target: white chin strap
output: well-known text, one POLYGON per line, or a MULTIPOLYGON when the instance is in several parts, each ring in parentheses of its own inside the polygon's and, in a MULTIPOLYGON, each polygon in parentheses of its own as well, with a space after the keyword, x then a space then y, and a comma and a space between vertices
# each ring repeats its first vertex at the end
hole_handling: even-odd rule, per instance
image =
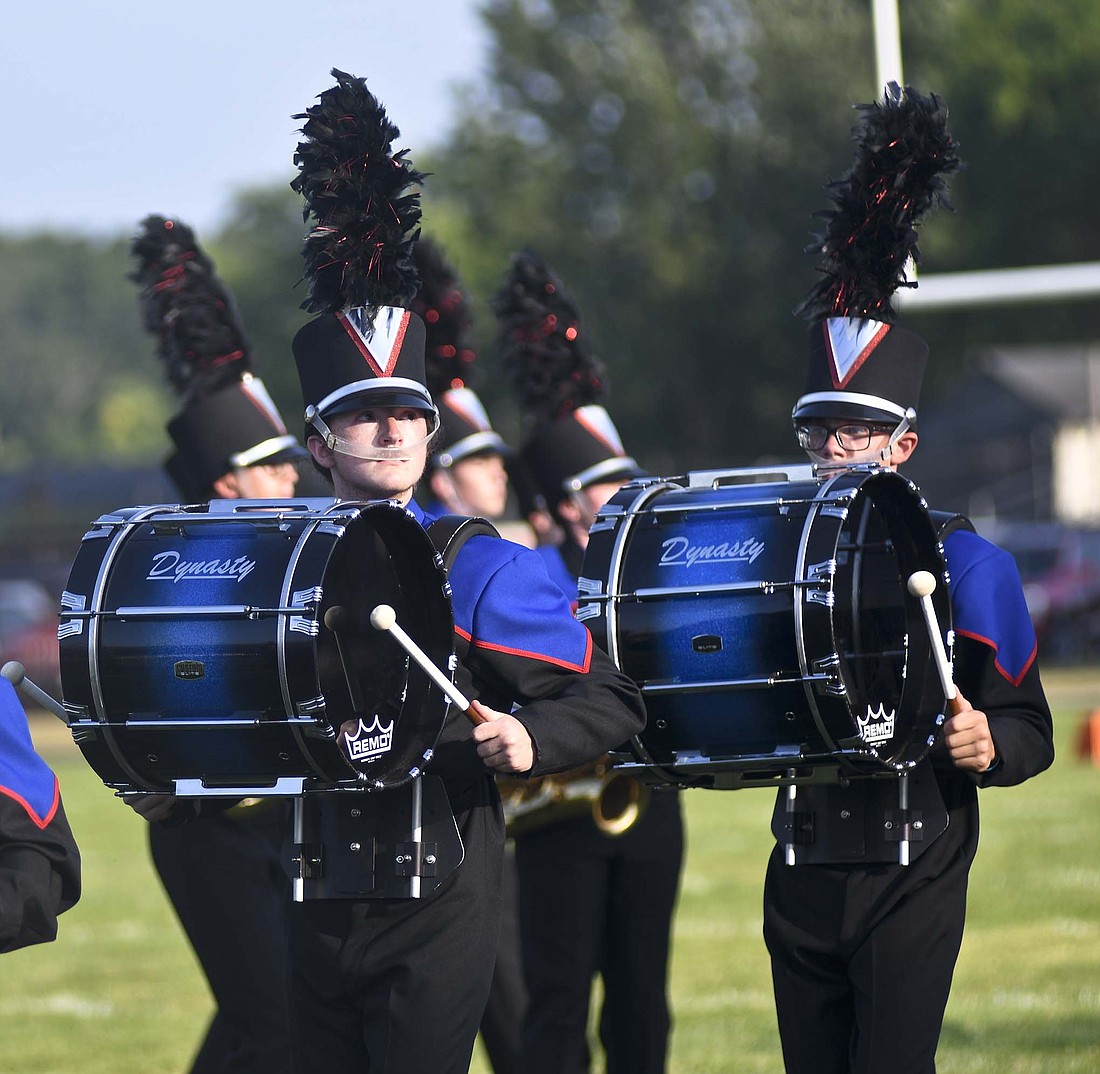
POLYGON ((311 406, 306 413, 306 421, 314 426, 322 437, 327 447, 336 453, 366 461, 408 461, 415 452, 431 440, 438 428, 438 415, 433 414, 434 420, 426 434, 415 442, 404 443, 396 447, 379 447, 355 444, 345 438, 336 436, 311 406))
POLYGON ((880 454, 883 462, 888 462, 892 455, 895 444, 911 427, 912 422, 916 420, 916 411, 912 408, 908 408, 904 416, 891 434, 887 444, 882 450, 880 454))

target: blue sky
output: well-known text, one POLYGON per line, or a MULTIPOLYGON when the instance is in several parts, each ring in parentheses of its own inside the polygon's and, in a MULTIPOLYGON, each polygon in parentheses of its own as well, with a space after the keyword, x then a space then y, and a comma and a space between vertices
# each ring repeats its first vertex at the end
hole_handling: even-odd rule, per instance
POLYGON ((29 0, 6 9, 0 34, 0 96, 6 117, 5 161, 0 173, 0 231, 17 234, 39 227, 95 234, 129 231, 150 211, 175 216, 206 232, 219 225, 234 189, 291 179, 298 124, 289 117, 309 106, 330 85, 333 66, 365 78, 401 131, 400 146, 416 152, 438 140, 450 125, 455 89, 481 79, 486 61, 487 38, 477 13, 485 0, 191 0, 167 5, 151 0, 29 0))

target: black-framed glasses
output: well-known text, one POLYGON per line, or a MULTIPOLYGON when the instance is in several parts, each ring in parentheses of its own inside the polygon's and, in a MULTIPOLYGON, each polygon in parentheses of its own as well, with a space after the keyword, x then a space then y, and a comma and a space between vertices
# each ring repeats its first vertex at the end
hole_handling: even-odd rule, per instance
POLYGON ((822 450, 832 435, 841 449, 854 452, 866 450, 870 445, 873 436, 890 432, 892 427, 866 423, 850 423, 833 428, 820 424, 796 424, 795 429, 800 447, 805 450, 815 452, 822 450))

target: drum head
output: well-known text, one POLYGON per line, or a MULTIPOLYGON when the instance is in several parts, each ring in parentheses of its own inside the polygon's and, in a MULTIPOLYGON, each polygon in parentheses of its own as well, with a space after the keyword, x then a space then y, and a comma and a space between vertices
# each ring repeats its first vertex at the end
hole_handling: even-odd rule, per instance
POLYGON ((453 621, 443 570, 428 536, 404 510, 383 503, 363 506, 329 556, 319 617, 322 627, 317 640, 317 672, 329 722, 337 735, 343 757, 370 787, 395 787, 418 774, 429 759, 442 729, 448 702, 440 691, 388 633, 376 630, 370 623, 371 613, 379 603, 393 606, 399 624, 439 668, 448 670, 453 654, 453 621))
MULTIPOLYGON (((915 485, 893 471, 881 471, 860 479, 836 542, 836 572, 832 586, 831 631, 844 697, 817 696, 815 702, 830 735, 841 749, 856 747, 884 766, 900 769, 913 765, 927 753, 941 724, 945 697, 935 662, 928 628, 920 600, 908 591, 908 578, 917 571, 928 571, 938 580, 932 599, 942 633, 949 636, 951 617, 944 558, 927 506, 915 485)), ((811 614, 804 619, 807 630, 814 630, 811 614)))

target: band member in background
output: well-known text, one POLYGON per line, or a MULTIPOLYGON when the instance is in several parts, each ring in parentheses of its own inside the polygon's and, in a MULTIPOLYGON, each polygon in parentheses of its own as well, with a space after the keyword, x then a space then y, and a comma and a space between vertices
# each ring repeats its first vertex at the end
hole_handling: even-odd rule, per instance
POLYGON ((9 679, 0 675, 0 953, 56 939, 59 916, 78 902, 81 888, 80 855, 64 811, 57 777, 34 749, 25 712, 9 679))
MULTIPOLYGON (((436 243, 422 237, 414 246, 413 255, 421 285, 410 307, 425 324, 426 385, 439 410, 440 424, 430 452, 426 482, 432 497, 426 513, 477 516, 491 521, 502 535, 512 537, 514 525, 501 523, 508 502, 508 478, 503 461, 510 452, 502 437, 493 429, 480 399, 468 385, 478 357, 469 340, 470 320, 466 298, 455 269, 436 243)), ((506 841, 502 870, 501 932, 491 989, 479 1032, 495 1074, 522 1074, 522 1033, 526 999, 519 942, 518 895, 513 842, 506 841)))
MULTIPOLYGON (((195 1074, 291 1071, 284 945, 290 886, 279 855, 290 820, 286 803, 276 799, 204 802, 151 794, 138 811, 151 820, 149 838, 153 864, 208 981, 216 1008, 190 1070, 195 1074)), ((150 215, 132 246, 146 327, 154 335, 169 380, 184 398, 180 409, 166 426, 175 450, 164 465, 186 503, 200 503, 213 498, 279 499, 294 496, 300 459, 309 455, 288 431, 261 381, 251 373, 250 350, 230 295, 189 228, 175 220, 150 215)))
MULTIPOLYGON (((783 1056, 788 1074, 931 1074, 963 928, 968 875, 978 842, 977 788, 1015 785, 1046 769, 1054 760, 1051 718, 1036 663, 1036 643, 1012 557, 955 520, 941 535, 948 571, 955 643, 953 676, 959 693, 932 751, 908 775, 909 815, 922 817, 919 837, 910 842, 910 864, 899 864, 898 842, 889 840, 887 817, 899 808, 897 779, 855 779, 842 785, 799 786, 792 806, 781 791, 772 822, 778 842, 769 862, 764 894, 764 935, 770 955, 783 1056), (786 820, 792 811, 811 819, 812 839, 794 844, 794 865, 785 864, 786 820)), ((882 103, 863 107, 855 166, 833 195, 836 208, 821 244, 824 277, 801 308, 812 324, 806 388, 793 409, 797 442, 821 469, 870 462, 897 469, 917 448, 917 403, 928 347, 916 334, 897 324, 889 300, 909 255, 915 255, 915 220, 944 193, 942 175, 958 165, 941 101, 891 86, 882 103)))
MULTIPOLYGON (((457 661, 456 680, 483 721, 475 726, 452 708, 421 781, 441 785, 461 841, 461 862, 423 898, 320 897, 294 904, 291 917, 291 1002, 295 1055, 299 1071, 329 1074, 443 1074, 466 1071, 491 982, 499 928, 503 825, 494 775, 499 772, 541 775, 585 763, 645 725, 638 689, 597 649, 532 551, 486 534, 464 542, 449 572, 457 661)), ((431 521, 412 499, 439 415, 424 382, 424 322, 406 307, 418 288, 410 252, 420 214, 418 192, 408 192, 423 179, 390 144, 399 133, 361 79, 334 70, 337 82, 305 113, 293 187, 304 195, 315 224, 305 243, 310 311, 319 314, 296 334, 293 348, 306 409, 307 445, 317 466, 329 474, 338 499, 391 499, 424 525, 431 521)), ((359 819, 378 824, 399 789, 355 795, 359 819)), ((346 810, 347 793, 312 796, 338 798, 332 810, 346 810)))
MULTIPOLYGON (((529 999, 525 1033, 525 1068, 533 1074, 582 1074, 591 1068, 587 1027, 593 978, 600 974, 604 996, 598 1024, 608 1074, 657 1074, 665 1069, 671 1020, 666 992, 670 937, 683 855, 683 828, 677 791, 653 793, 635 824, 617 835, 598 828, 591 815, 568 816, 516 835, 522 944, 529 999)), ((530 426, 520 458, 565 536, 560 546, 543 546, 553 576, 574 598, 589 530, 599 510, 628 479, 641 475, 636 463, 624 451, 617 430, 602 403, 606 396, 602 365, 580 327, 578 310, 558 277, 540 256, 529 251, 514 256, 511 271, 493 304, 500 321, 502 351, 530 426)))
POLYGON ((504 516, 508 498, 508 477, 503 461, 509 450, 503 438, 493 429, 481 400, 469 383, 478 356, 469 341, 470 322, 466 299, 456 273, 436 243, 422 237, 414 246, 414 258, 421 285, 410 307, 425 322, 426 382, 439 411, 440 427, 430 455, 427 480, 433 514, 449 513, 483 517, 495 523, 504 516))

